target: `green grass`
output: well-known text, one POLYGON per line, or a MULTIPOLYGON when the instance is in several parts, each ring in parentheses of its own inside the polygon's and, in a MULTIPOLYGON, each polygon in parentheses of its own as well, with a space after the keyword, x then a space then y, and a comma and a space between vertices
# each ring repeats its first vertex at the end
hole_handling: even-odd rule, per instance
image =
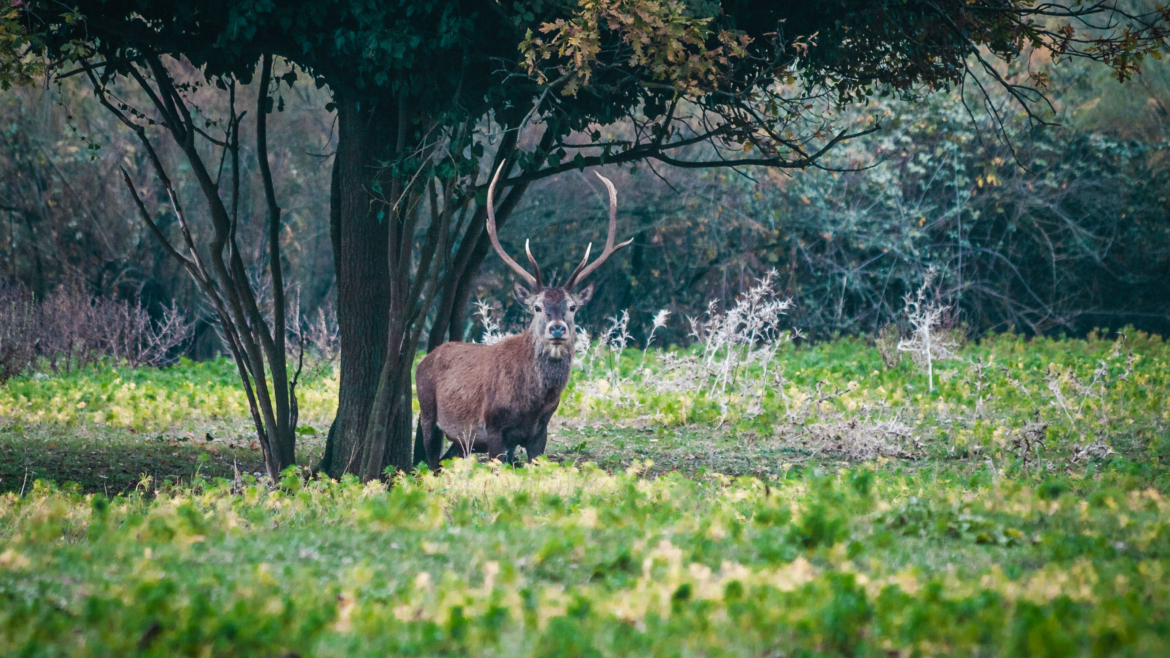
MULTIPOLYGON (((862 430, 882 421, 897 421, 912 430, 916 445, 890 445, 876 453, 984 464, 989 457, 999 470, 1016 468, 1024 461, 1014 444, 1029 425, 1042 425, 1046 445, 1038 467, 1060 470, 1073 450, 1100 442, 1133 459, 1163 460, 1170 456, 1170 347, 1159 338, 1132 332, 1123 343, 1094 336, 1087 340, 1022 339, 1011 334, 992 337, 962 349, 963 360, 936 363, 936 391, 927 392, 926 377, 905 360, 894 368, 886 368, 877 351, 856 338, 784 349, 771 368, 784 373, 784 386, 765 387, 756 412, 748 414, 743 399, 719 399, 708 391, 655 393, 648 384, 660 379, 660 353, 652 351, 644 361, 641 352, 629 349, 619 358, 596 362, 590 371, 576 370, 553 425, 549 456, 557 460, 598 463, 607 468, 623 469, 636 459, 654 459, 652 473, 712 471, 769 478, 810 461, 834 463, 873 456, 845 426, 858 422, 862 430)), ((186 362, 165 370, 108 368, 58 376, 24 376, 0 388, 0 491, 19 491, 37 478, 80 483, 85 491, 129 491, 144 473, 160 480, 189 481, 199 456, 205 453, 203 471, 208 476, 259 471, 260 457, 231 362, 220 360, 206 363, 186 362)), ((328 367, 310 370, 300 388, 299 463, 312 464, 319 455, 335 406, 337 379, 328 367)))
MULTIPOLYGON (((53 376, 38 374, 14 379, 0 386, 0 491, 26 491, 36 479, 80 484, 83 490, 111 494, 131 491, 145 475, 157 481, 190 481, 197 473, 207 477, 232 477, 236 474, 263 471, 263 462, 233 362, 226 359, 197 363, 186 361, 167 369, 110 367, 94 368, 53 376)), ((335 410, 336 378, 327 369, 308 370, 298 391, 301 413, 298 454, 299 462, 312 465, 324 449, 324 436, 335 410)))
POLYGON ((6 547, 0 556, 0 651, 7 655, 317 655, 889 655, 1163 655, 1170 647, 1166 602, 1170 596, 1170 503, 1120 464, 1093 477, 998 483, 941 471, 899 475, 893 470, 795 471, 771 484, 722 476, 654 478, 553 464, 516 470, 462 463, 440 475, 403 478, 392 487, 287 478, 283 490, 224 481, 140 491, 113 499, 39 485, 23 498, 8 494, 0 502, 6 547))
MULTIPOLYGON (((0 415, 6 425, 25 426, 44 424, 124 428, 142 432, 163 432, 180 427, 215 427, 247 432, 247 404, 233 361, 223 357, 208 362, 194 362, 184 359, 175 366, 163 369, 92 366, 66 374, 48 375, 41 373, 15 378, 0 386, 0 415)), ((337 381, 329 369, 321 367, 307 371, 298 389, 301 417, 311 424, 329 423, 335 408, 337 381)))
MULTIPOLYGON (((519 470, 458 460, 438 475, 401 475, 392 486, 302 479, 291 473, 274 489, 246 475, 260 468, 227 363, 185 364, 165 371, 100 371, 15 380, 0 391, 0 568, 0 656, 359 656, 372 655, 607 656, 1170 655, 1170 349, 1157 338, 1133 335, 1123 345, 1105 339, 1028 341, 1005 335, 963 348, 964 362, 943 363, 934 394, 910 363, 886 369, 875 350, 854 339, 786 350, 777 358, 785 372, 784 396, 770 390, 758 407, 700 392, 655 393, 645 382, 658 374, 659 355, 627 352, 618 363, 576 374, 551 436, 549 460, 519 470), (912 430, 912 438, 865 444, 868 428, 894 419, 912 430), (603 378, 617 394, 598 395, 603 378)), ((297 457, 309 464, 321 450, 336 379, 320 371, 306 381, 307 422, 297 457)))

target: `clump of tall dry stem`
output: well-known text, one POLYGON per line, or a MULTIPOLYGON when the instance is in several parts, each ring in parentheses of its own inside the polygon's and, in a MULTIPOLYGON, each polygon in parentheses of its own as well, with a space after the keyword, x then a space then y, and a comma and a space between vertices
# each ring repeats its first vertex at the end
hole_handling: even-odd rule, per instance
POLYGON ((36 300, 21 286, 0 284, 0 382, 36 366, 38 357, 53 372, 89 366, 107 358, 131 366, 161 366, 177 358, 178 352, 193 337, 193 323, 174 305, 163 307, 155 318, 141 304, 104 296, 91 296, 76 283, 59 286, 41 300, 36 300))

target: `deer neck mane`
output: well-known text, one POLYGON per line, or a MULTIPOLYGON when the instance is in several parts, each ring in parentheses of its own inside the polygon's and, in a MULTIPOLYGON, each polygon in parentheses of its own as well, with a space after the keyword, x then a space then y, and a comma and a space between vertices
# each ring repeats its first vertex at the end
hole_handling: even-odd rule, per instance
POLYGON ((573 351, 573 346, 571 342, 566 342, 560 349, 558 354, 552 353, 545 342, 538 339, 530 329, 525 332, 539 386, 546 392, 556 391, 558 395, 567 383, 571 371, 573 351))

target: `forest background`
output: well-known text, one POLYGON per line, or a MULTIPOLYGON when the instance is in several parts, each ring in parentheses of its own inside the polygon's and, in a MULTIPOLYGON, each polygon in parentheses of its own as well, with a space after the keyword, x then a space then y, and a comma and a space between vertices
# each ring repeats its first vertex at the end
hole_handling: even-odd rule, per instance
MULTIPOLYGON (((1027 334, 1076 334, 1128 325, 1165 336, 1170 327, 1170 65, 1151 58, 1134 78, 1119 85, 1104 67, 1073 63, 1053 69, 1046 83, 1051 105, 1030 120, 997 84, 982 96, 973 86, 908 101, 885 97, 849 110, 851 123, 880 130, 839 145, 819 167, 804 170, 678 169, 663 165, 603 168, 621 190, 620 234, 635 238, 628 255, 597 274, 599 294, 582 319, 595 335, 608 316, 628 308, 635 340, 658 311, 668 309, 676 319, 655 334, 662 343, 687 343, 686 316, 702 317, 709 299, 729 301, 772 268, 778 272, 779 294, 792 299, 791 324, 810 338, 877 332, 900 318, 904 295, 918 288, 931 266, 939 270, 934 285, 972 335, 1013 330, 1027 334)), ((102 108, 81 75, 55 82, 10 89, 0 97, 0 277, 44 300, 56 291, 141 305, 157 323, 174 303, 195 323, 194 339, 168 352, 203 360, 223 351, 210 310, 184 270, 153 239, 120 180, 119 167, 127 168, 140 190, 153 190, 155 208, 167 205, 134 135, 102 108)), ((330 173, 337 132, 326 91, 302 84, 278 87, 270 131, 281 137, 270 145, 274 182, 285 204, 282 243, 299 328, 327 341, 334 332, 334 271, 328 219, 330 173)), ((578 243, 600 239, 607 200, 599 182, 575 170, 534 183, 500 236, 514 254, 529 237, 549 268, 567 268, 578 243)), ((266 236, 261 178, 246 139, 241 165, 241 249, 252 251, 244 262, 262 267, 266 236)), ((472 294, 504 311, 505 327, 522 321, 510 302, 504 264, 491 257, 482 266, 472 294)), ((192 97, 209 121, 223 111, 224 93, 206 88, 192 97)), ((193 177, 178 175, 174 184, 190 208, 200 207, 193 177)), ((1014 64, 1006 79, 1019 80, 1044 64, 1032 58, 1014 64)), ((483 327, 468 313, 463 337, 477 339, 483 327)), ((165 159, 178 163, 174 145, 159 143, 165 159)), ((291 70, 278 59, 275 77, 291 70)), ((243 106, 255 89, 241 87, 243 106)))

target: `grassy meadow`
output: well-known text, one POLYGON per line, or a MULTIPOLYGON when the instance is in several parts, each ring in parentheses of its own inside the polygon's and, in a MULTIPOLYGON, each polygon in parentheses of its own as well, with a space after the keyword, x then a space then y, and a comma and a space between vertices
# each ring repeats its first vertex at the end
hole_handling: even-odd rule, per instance
MULTIPOLYGON (((548 459, 520 469, 458 459, 437 476, 425 472, 395 475, 391 484, 320 480, 290 471, 273 487, 252 475, 262 469, 230 362, 184 363, 163 370, 106 368, 22 377, 0 386, 0 505, 0 654, 30 656, 332 656, 397 655, 604 656, 1167 655, 1170 638, 1170 348, 1158 338, 1133 332, 1078 340, 995 336, 959 347, 927 371, 889 346, 851 338, 807 346, 786 341, 642 352, 609 338, 585 347, 551 431, 548 459)), ((322 451, 337 387, 332 368, 323 363, 308 371, 301 389, 300 464, 312 464, 322 451)))

